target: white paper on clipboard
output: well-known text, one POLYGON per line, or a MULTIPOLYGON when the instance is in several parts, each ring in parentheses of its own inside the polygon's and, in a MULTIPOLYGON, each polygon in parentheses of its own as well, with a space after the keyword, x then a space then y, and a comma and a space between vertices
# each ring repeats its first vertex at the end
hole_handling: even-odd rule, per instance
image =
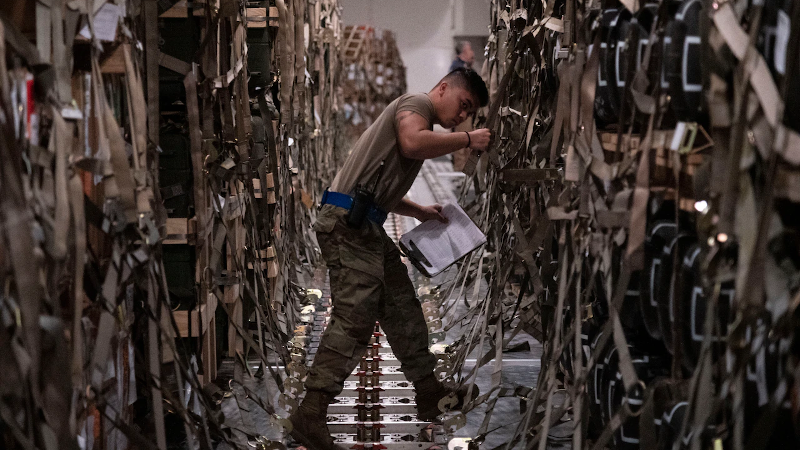
POLYGON ((429 277, 438 274, 457 261, 486 242, 486 237, 458 204, 448 204, 443 206, 442 213, 450 222, 442 223, 436 220, 432 220, 425 222, 400 237, 401 246, 414 263, 417 268, 429 277))

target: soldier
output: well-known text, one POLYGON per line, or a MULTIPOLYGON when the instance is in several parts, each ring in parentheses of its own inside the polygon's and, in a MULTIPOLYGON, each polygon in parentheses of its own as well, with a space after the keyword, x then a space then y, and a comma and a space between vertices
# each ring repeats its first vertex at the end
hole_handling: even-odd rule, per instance
MULTIPOLYGON (((462 68, 449 73, 428 93, 406 94, 393 101, 357 141, 344 165, 323 197, 314 230, 329 271, 333 311, 305 383, 306 395, 298 410, 290 417, 293 426, 292 437, 313 450, 336 449, 327 429, 327 407, 343 389, 344 381, 359 363, 371 338, 376 320, 380 323, 406 378, 414 384, 419 420, 431 421, 439 414, 438 401, 454 391, 441 383, 433 373, 437 358, 429 351, 427 329, 420 303, 396 245, 387 235, 382 226, 389 211, 423 221, 438 220, 445 222, 440 205, 422 206, 404 198, 426 158, 435 158, 466 147, 482 152, 489 144, 491 132, 487 129, 455 133, 433 132, 433 124, 451 128, 464 121, 480 107, 488 104, 488 92, 483 80, 472 70, 462 68)), ((466 388, 455 390, 458 400, 457 409, 463 406, 466 388)))
POLYGON ((469 41, 460 41, 455 45, 456 58, 452 62, 449 70, 452 71, 459 68, 464 68, 471 69, 474 62, 474 52, 469 41))

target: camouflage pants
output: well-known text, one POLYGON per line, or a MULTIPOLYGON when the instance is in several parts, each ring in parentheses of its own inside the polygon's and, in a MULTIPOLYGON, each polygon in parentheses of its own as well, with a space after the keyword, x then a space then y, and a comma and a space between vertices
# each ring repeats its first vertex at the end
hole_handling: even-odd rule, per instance
POLYGON ((346 210, 330 205, 324 205, 313 228, 329 270, 333 309, 330 322, 322 337, 305 385, 308 390, 320 390, 336 395, 342 391, 344 381, 358 365, 372 336, 375 322, 379 321, 388 341, 401 364, 401 370, 410 382, 419 380, 432 372, 437 358, 429 352, 427 329, 422 310, 406 267, 402 262, 397 247, 380 226, 368 221, 359 229, 351 229, 345 221, 346 210))

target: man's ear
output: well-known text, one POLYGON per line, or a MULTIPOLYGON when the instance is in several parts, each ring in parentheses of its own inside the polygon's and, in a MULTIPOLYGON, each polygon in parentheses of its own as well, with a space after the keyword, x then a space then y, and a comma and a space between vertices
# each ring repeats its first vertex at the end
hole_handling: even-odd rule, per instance
POLYGON ((441 82, 439 85, 438 90, 440 94, 443 94, 449 86, 447 82, 441 82))

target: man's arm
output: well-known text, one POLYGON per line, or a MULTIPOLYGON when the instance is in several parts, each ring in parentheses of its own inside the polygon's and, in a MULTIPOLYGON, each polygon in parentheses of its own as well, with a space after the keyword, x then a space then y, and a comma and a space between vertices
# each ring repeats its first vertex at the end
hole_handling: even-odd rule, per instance
POLYGON ((434 132, 428 129, 429 123, 423 116, 411 111, 400 111, 396 116, 397 136, 401 154, 407 158, 421 160, 434 158, 448 154, 468 146, 474 150, 483 151, 488 147, 490 135, 489 129, 480 129, 469 132, 469 139, 466 132, 444 133, 434 132))
POLYGON ((422 222, 430 220, 438 220, 447 224, 448 220, 441 214, 442 207, 440 205, 422 206, 413 202, 407 198, 403 198, 397 206, 391 211, 397 214, 405 216, 413 217, 422 222))

